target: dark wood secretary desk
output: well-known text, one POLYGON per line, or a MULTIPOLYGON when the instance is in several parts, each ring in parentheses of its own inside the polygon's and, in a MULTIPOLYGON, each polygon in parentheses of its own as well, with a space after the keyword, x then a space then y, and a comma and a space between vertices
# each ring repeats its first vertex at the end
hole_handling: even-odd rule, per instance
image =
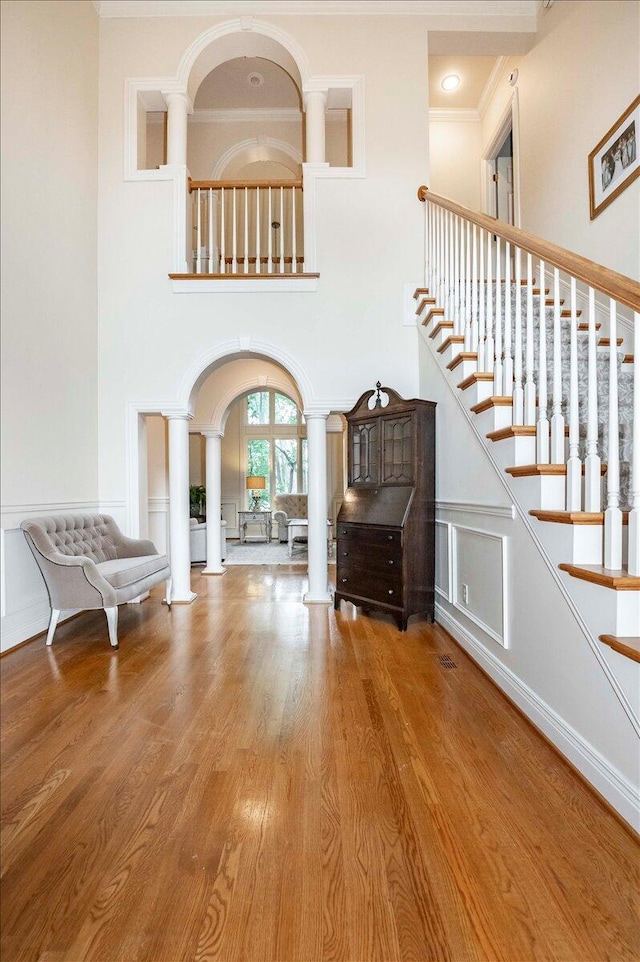
POLYGON ((393 390, 378 383, 375 390, 364 393, 346 417, 348 424, 348 487, 337 520, 337 573, 334 606, 338 610, 341 601, 345 600, 365 609, 381 609, 394 616, 400 630, 405 630, 410 615, 422 613, 432 622, 434 614, 435 534, 435 402, 404 399, 393 390), (388 396, 388 405, 382 406, 381 393, 388 396), (374 407, 368 406, 375 394, 374 407))

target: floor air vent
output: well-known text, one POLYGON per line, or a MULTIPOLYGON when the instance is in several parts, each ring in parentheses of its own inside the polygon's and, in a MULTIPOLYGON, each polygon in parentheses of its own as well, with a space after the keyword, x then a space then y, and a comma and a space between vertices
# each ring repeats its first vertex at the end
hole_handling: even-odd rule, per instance
POLYGON ((448 669, 453 669, 458 668, 456 664, 453 660, 447 653, 443 655, 439 655, 438 659, 443 668, 448 669))

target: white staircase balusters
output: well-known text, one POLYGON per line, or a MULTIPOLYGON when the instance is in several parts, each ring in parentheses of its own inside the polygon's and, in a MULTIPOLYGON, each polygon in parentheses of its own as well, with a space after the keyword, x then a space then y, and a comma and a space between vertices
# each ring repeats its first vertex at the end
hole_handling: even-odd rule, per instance
POLYGON ((481 229, 479 233, 479 246, 480 266, 479 289, 479 322, 478 343, 477 354, 478 352, 477 365, 478 372, 485 372, 485 339, 486 333, 485 310, 486 295, 485 288, 485 247, 484 238, 485 232, 481 229))
POLYGON ((494 300, 493 296, 492 263, 492 235, 487 232, 486 267, 487 272, 486 289, 486 316, 485 361, 484 371, 488 373, 493 373, 494 367, 494 347, 493 324, 493 308, 494 300))
POLYGON ((472 352, 478 352, 478 248, 477 237, 478 229, 475 223, 472 227, 472 274, 471 317, 471 342, 469 350, 472 352))
POLYGON ((467 220, 466 225, 466 231, 465 250, 466 254, 465 269, 464 312, 465 339, 464 346, 465 353, 473 350, 472 343, 471 318, 472 311, 471 300, 471 225, 467 220))
POLYGON ((196 202, 197 206, 196 217, 196 273, 198 274, 202 273, 202 263, 201 259, 202 243, 202 226, 201 221, 202 205, 201 192, 199 188, 196 193, 196 202))
POLYGON ((261 194, 259 185, 256 189, 256 262, 255 271, 257 274, 261 273, 261 194))
POLYGON ((215 198, 213 189, 209 187, 208 192, 208 274, 214 273, 214 260, 215 240, 216 236, 215 227, 214 210, 215 198))
POLYGON ((615 299, 610 298, 609 336, 609 384, 608 399, 609 407, 608 430, 607 479, 607 502, 604 517, 604 567, 611 569, 620 569, 622 565, 622 513, 619 506, 620 500, 619 431, 618 384, 617 320, 615 299))
POLYGON ((524 424, 533 426, 536 422, 536 388, 534 378, 534 334, 533 311, 533 256, 528 252, 527 257, 527 291, 526 324, 525 369, 524 402, 524 424))
POLYGON ((569 384, 569 457, 567 462, 566 491, 566 510, 572 512, 579 512, 582 506, 581 497, 582 465, 579 453, 579 395, 577 334, 578 330, 577 309, 576 278, 570 277, 570 361, 569 384))
POLYGON ((238 269, 237 246, 237 206, 236 189, 234 186, 232 189, 232 273, 236 274, 238 269))
POLYGON ((634 316, 634 335, 633 348, 634 354, 633 377, 633 416, 632 439, 631 475, 630 509, 628 521, 628 574, 640 577, 640 313, 636 312, 634 316))
POLYGON ((550 459, 551 463, 560 464, 565 463, 565 422, 562 410, 562 357, 561 340, 562 336, 559 269, 554 267, 554 280, 553 297, 554 305, 553 328, 553 401, 551 423, 550 427, 551 433, 550 459))
POLYGON ((437 210, 438 209, 427 203, 425 212, 426 216, 426 234, 425 257, 425 271, 426 287, 432 293, 435 289, 433 273, 434 255, 434 221, 437 210))
POLYGON ((273 273, 273 231, 272 227, 273 217, 272 187, 269 185, 268 192, 268 221, 267 225, 268 251, 268 256, 267 273, 273 273))
POLYGON ((291 195, 292 207, 292 220, 291 218, 292 226, 291 232, 292 244, 292 273, 298 273, 297 260, 296 227, 296 199, 295 201, 296 192, 294 187, 291 195))
POLYGON ((282 185, 280 188, 280 218, 278 231, 280 250, 279 270, 280 274, 285 274, 285 262, 284 239, 284 226, 285 222, 284 213, 284 191, 282 185))
POLYGON ((460 335, 461 330, 460 311, 460 255, 461 251, 460 246, 460 220, 455 214, 453 217, 453 305, 454 311, 452 319, 454 324, 453 333, 456 336, 460 335))
POLYGON ((447 265, 447 290, 448 298, 446 319, 455 323, 455 319, 454 274, 454 215, 449 212, 447 227, 448 234, 447 241, 448 252, 447 265))
POLYGON ((513 397, 513 425, 524 425, 524 404, 523 371, 522 304, 521 249, 517 246, 514 253, 515 267, 515 289, 514 293, 515 303, 514 348, 514 374, 513 397))
POLYGON ((539 260, 540 285, 538 330, 539 338, 538 404, 538 416, 536 424, 536 459, 539 464, 549 464, 549 439, 548 400, 547 351, 546 342, 547 333, 546 320, 546 269, 544 260, 539 260))
POLYGON ((504 386, 501 392, 504 396, 511 396, 513 392, 513 380, 514 376, 512 346, 512 318, 511 279, 512 275, 511 260, 511 244, 507 241, 505 245, 505 270, 504 275, 505 279, 504 292, 504 356, 503 379, 504 386))
POLYGON ((244 225, 243 248, 244 252, 243 263, 244 272, 246 275, 249 271, 249 214, 248 193, 248 189, 245 185, 244 190, 244 225))
POLYGON ((495 240, 496 246, 496 283, 495 287, 496 291, 495 306, 495 354, 494 377, 494 394, 499 396, 503 393, 502 374, 502 297, 501 274, 501 240, 499 236, 495 240))
POLYGON ((587 402, 587 442, 585 464, 585 500, 584 510, 588 512, 601 512, 601 460, 598 454, 598 408, 597 385, 597 354, 595 308, 595 290, 589 286, 588 293, 588 379, 587 402))
POLYGON ((226 231, 225 208, 225 191, 224 188, 220 191, 221 197, 220 228, 220 273, 226 273, 226 231))

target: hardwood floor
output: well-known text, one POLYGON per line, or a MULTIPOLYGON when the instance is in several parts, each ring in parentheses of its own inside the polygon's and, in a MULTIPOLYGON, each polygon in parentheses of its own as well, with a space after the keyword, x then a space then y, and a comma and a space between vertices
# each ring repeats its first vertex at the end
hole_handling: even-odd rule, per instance
POLYGON ((352 617, 353 609, 300 605, 303 573, 293 568, 235 567, 219 580, 194 573, 195 604, 165 609, 156 588, 151 601, 120 609, 120 650, 110 651, 104 614, 91 612, 59 628, 52 650, 40 639, 2 658, 3 750, 2 783, 2 960, 129 962, 379 960, 623 962, 640 958, 640 931, 637 913, 639 845, 439 628, 413 621, 403 635, 386 616, 352 617))

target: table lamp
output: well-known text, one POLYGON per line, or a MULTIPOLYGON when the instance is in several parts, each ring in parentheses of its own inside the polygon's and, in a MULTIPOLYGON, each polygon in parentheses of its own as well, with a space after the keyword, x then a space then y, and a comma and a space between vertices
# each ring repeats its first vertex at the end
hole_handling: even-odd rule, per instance
POLYGON ((261 497, 260 492, 266 489, 266 479, 262 476, 250 476, 246 478, 246 489, 252 492, 252 496, 250 510, 255 511, 259 510, 261 497))

